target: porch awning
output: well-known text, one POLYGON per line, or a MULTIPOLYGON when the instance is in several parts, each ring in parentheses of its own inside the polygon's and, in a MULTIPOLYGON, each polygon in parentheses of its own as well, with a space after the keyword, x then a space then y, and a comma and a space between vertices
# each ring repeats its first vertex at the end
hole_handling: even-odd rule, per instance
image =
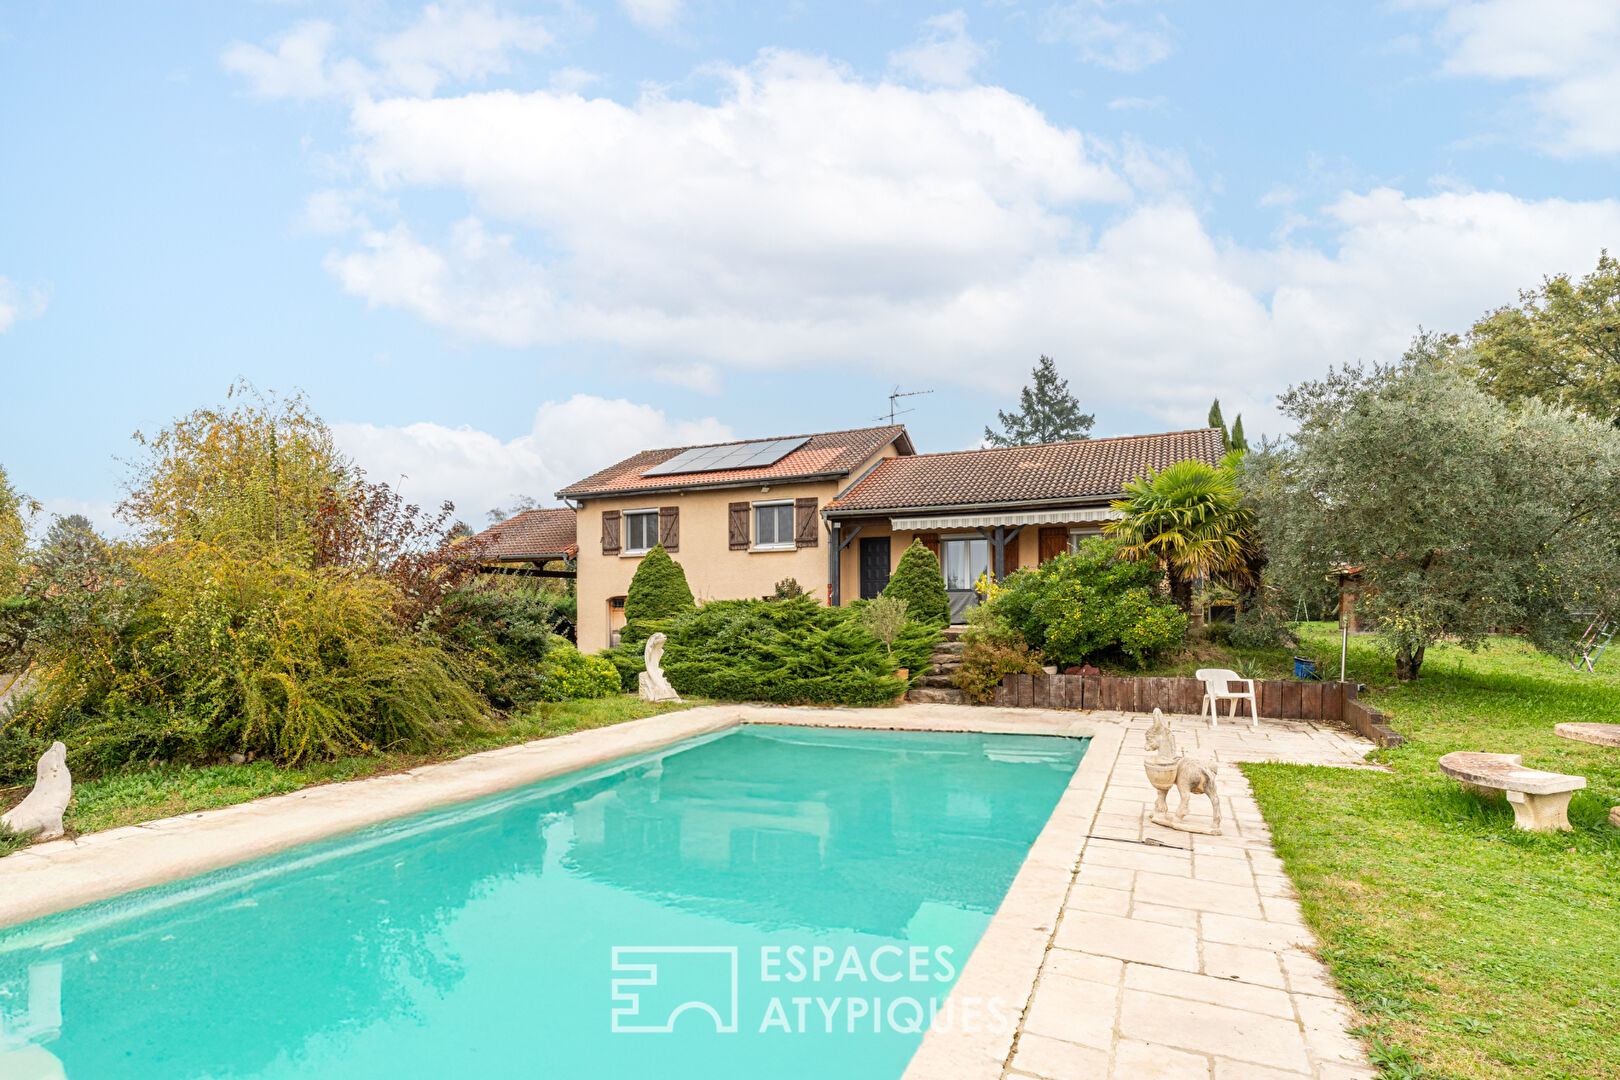
POLYGON ((1018 511, 1014 510, 891 518, 891 527, 898 531, 938 531, 950 529, 1051 524, 1069 524, 1118 520, 1124 517, 1122 513, 1111 508, 1094 506, 1018 511))

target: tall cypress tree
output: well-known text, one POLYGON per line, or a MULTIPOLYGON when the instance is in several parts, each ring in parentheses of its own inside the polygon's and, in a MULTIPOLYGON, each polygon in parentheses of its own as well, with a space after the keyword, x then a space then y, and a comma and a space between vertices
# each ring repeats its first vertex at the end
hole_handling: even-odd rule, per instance
POLYGON ((998 410, 998 418, 1003 431, 997 432, 986 426, 984 438, 990 446, 1005 447, 1088 439, 1095 415, 1080 412, 1078 399, 1068 391, 1068 382, 1060 377, 1052 359, 1042 354, 1032 372, 1032 383, 1021 391, 1019 411, 1012 413, 998 410))

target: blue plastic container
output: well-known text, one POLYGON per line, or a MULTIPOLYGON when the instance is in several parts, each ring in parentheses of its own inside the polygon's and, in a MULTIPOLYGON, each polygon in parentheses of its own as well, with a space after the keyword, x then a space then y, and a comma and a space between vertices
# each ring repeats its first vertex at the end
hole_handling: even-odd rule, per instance
POLYGON ((1294 660, 1294 674, 1297 680, 1316 680, 1320 678, 1314 660, 1296 656, 1294 660))

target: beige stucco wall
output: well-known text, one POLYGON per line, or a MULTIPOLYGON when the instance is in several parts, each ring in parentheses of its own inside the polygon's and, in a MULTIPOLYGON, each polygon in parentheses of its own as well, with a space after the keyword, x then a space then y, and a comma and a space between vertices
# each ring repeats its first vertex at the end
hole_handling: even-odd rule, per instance
MULTIPOLYGON (((890 536, 890 571, 892 575, 905 551, 919 534, 909 531, 891 529, 888 517, 845 523, 846 536, 856 523, 864 526, 856 539, 844 549, 841 562, 841 583, 842 599, 845 604, 860 597, 859 550, 861 538, 890 536)), ((1017 567, 1035 566, 1038 552, 1038 527, 1024 528, 1014 540, 1017 550, 1017 567)), ((961 536, 979 538, 976 530, 949 530, 933 534, 945 538, 961 536)), ((1009 556, 1008 565, 1012 569, 1012 560, 1009 556)))
MULTIPOLYGON (((682 566, 698 603, 713 599, 736 599, 771 595, 776 583, 792 576, 804 590, 824 601, 827 594, 827 535, 819 513, 850 480, 833 482, 782 484, 642 495, 587 500, 578 511, 578 642, 583 651, 593 652, 610 646, 609 599, 625 595, 641 556, 601 554, 601 518, 602 512, 653 509, 662 506, 680 506, 679 550, 671 555, 682 566), (784 550, 731 550, 729 546, 729 503, 810 498, 818 500, 818 547, 784 550)), ((877 458, 896 455, 890 445, 851 474, 851 479, 862 474, 877 458)))
MULTIPOLYGON (((890 573, 895 570, 904 552, 919 534, 909 531, 891 529, 889 517, 844 522, 843 527, 846 537, 857 524, 862 526, 861 532, 843 551, 841 559, 841 597, 844 605, 860 597, 859 560, 860 540, 869 537, 890 537, 890 573)), ((1013 541, 1017 548, 1017 559, 1015 568, 1009 548, 1008 569, 1037 566, 1039 549, 1039 526, 1026 526, 1013 541)), ((978 532, 972 528, 935 533, 943 539, 958 536, 979 538, 978 532)), ((1095 523, 1075 523, 1074 527, 1096 528, 1095 523)))

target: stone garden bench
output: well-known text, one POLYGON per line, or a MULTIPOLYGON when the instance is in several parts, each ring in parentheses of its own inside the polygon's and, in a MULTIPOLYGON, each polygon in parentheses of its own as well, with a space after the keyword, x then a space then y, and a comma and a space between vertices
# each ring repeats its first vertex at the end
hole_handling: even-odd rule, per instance
POLYGON ((1504 792, 1514 811, 1516 828, 1534 831, 1571 830, 1566 811, 1573 791, 1587 787, 1585 778, 1522 767, 1521 755, 1458 751, 1440 757, 1438 764, 1441 771, 1470 787, 1504 792))

